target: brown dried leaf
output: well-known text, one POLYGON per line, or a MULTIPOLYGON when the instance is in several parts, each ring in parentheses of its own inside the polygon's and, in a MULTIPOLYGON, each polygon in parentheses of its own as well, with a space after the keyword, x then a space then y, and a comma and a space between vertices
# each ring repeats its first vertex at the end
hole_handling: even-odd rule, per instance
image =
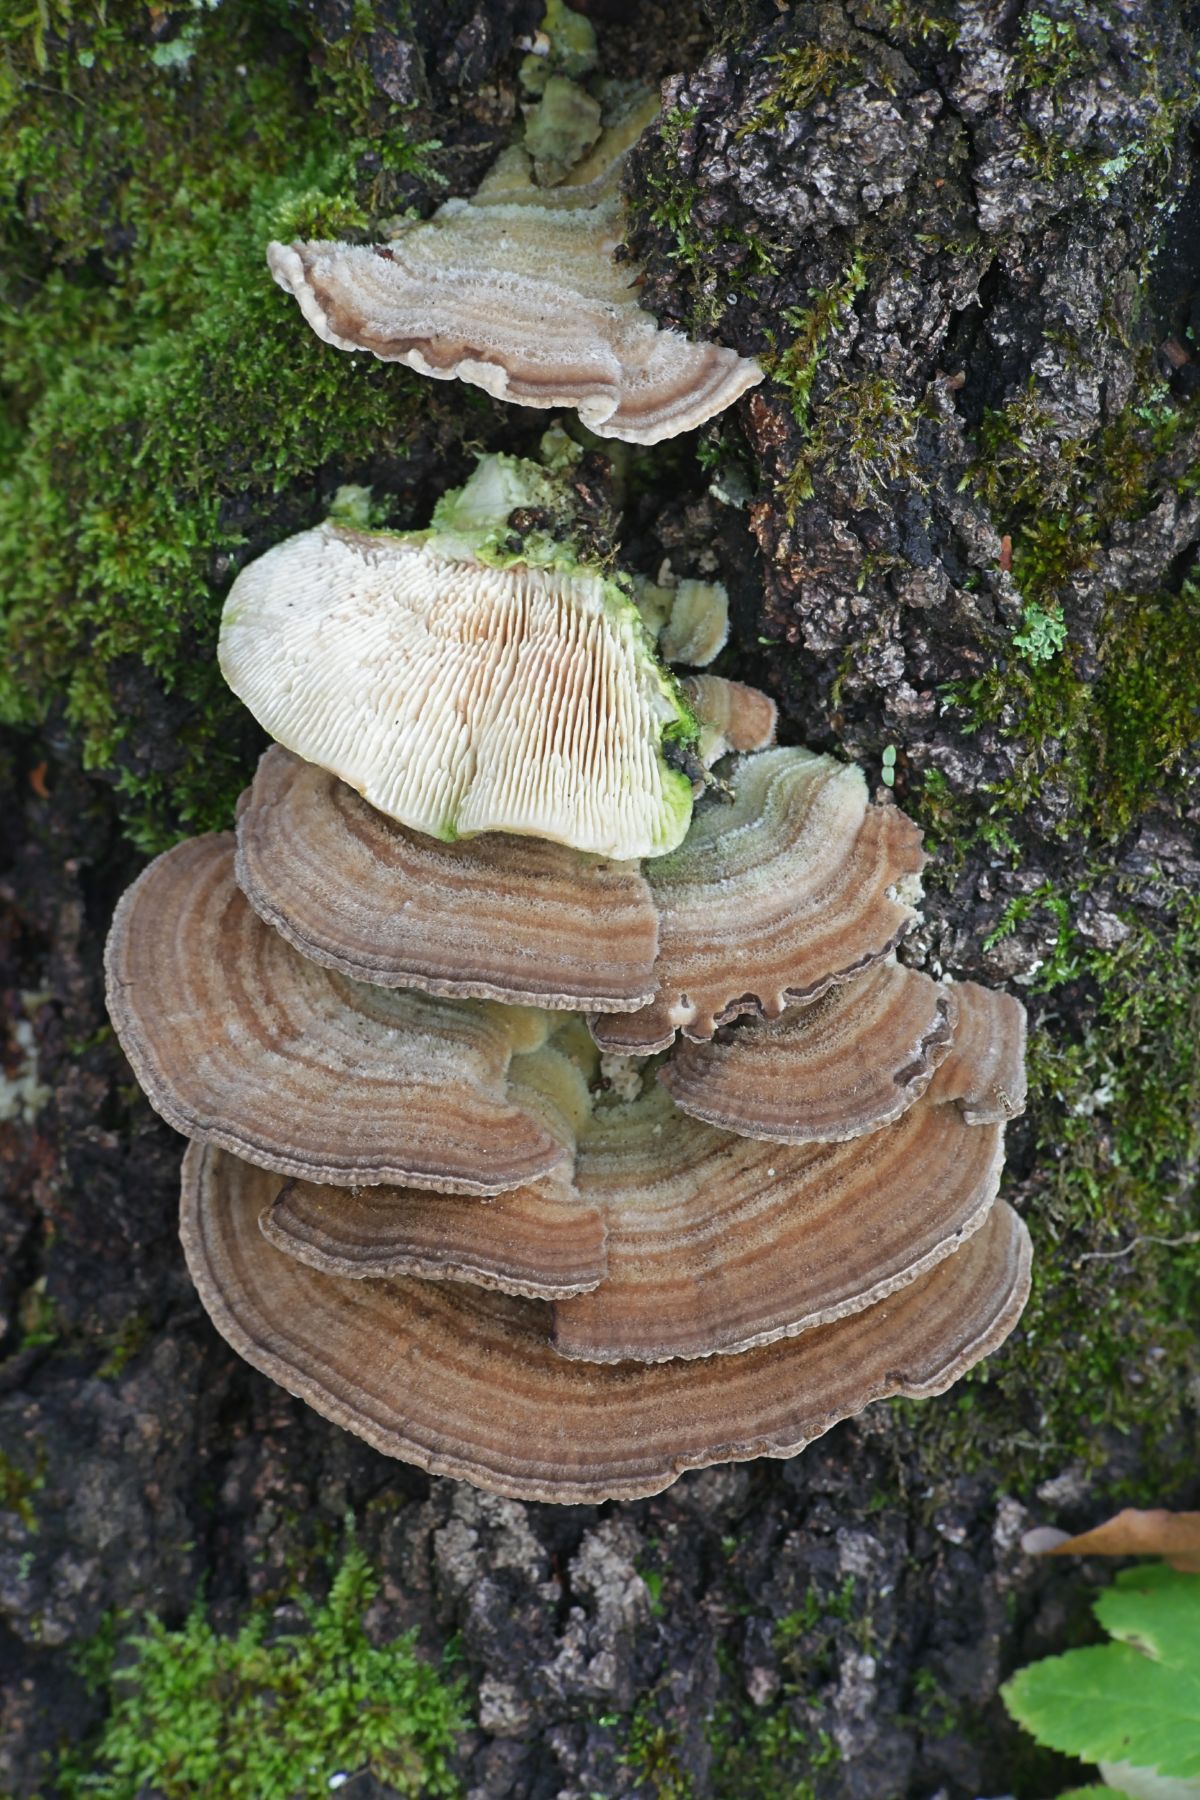
POLYGON ((1125 1509, 1091 1530, 1072 1537, 1053 1534, 1057 1541, 1045 1542, 1051 1533, 1044 1529, 1027 1534, 1024 1545, 1031 1553, 1044 1555, 1087 1554, 1119 1556, 1138 1555, 1160 1555, 1176 1571, 1200 1573, 1200 1512, 1174 1512, 1164 1509, 1125 1509))

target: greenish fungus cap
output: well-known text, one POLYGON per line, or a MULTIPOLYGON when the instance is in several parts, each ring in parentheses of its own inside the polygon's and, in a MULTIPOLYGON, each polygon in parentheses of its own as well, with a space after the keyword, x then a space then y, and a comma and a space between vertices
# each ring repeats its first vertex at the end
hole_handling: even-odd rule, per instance
POLYGON ((622 160, 658 107, 651 95, 605 132, 593 151, 554 187, 537 186, 530 156, 518 145, 506 151, 473 198, 447 200, 429 220, 411 224, 387 242, 373 245, 320 242, 271 243, 267 255, 273 278, 298 301, 304 317, 322 340, 343 351, 364 351, 438 379, 467 381, 499 399, 539 408, 573 408, 596 435, 649 445, 693 428, 721 411, 762 378, 758 364, 725 346, 691 341, 678 331, 662 328, 637 302, 637 266, 615 260, 625 227, 618 179, 622 160))
POLYGON ((692 783, 671 757, 694 742, 698 729, 676 681, 655 657, 636 607, 624 588, 550 539, 513 545, 506 524, 516 505, 538 505, 554 484, 545 470, 511 457, 485 457, 464 489, 440 501, 430 530, 404 534, 373 532, 330 521, 279 544, 239 573, 224 607, 218 656, 227 682, 276 741, 345 781, 391 819, 445 841, 492 830, 525 833, 621 861, 662 854, 682 841, 691 815, 692 783))
POLYGON ((550 186, 559 184, 597 143, 602 131, 600 104, 566 75, 550 74, 543 84, 539 101, 525 108, 524 147, 532 159, 534 177, 540 186, 550 186))

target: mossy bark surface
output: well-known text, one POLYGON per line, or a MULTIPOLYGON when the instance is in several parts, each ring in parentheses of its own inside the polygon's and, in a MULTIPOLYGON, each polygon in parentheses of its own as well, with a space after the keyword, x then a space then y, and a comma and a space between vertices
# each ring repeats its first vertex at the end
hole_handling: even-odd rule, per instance
MULTIPOLYGON (((663 117, 632 159, 630 240, 657 315, 763 358, 765 383, 694 437, 644 452, 587 454, 575 479, 589 549, 630 569, 725 580, 734 602, 735 638, 718 667, 776 695, 786 738, 856 758, 924 824, 935 859, 907 960, 935 974, 1013 985, 1032 1012, 1032 1107, 1011 1130, 1006 1192, 1032 1228, 1038 1275, 1027 1318, 1002 1353, 941 1401, 876 1408, 791 1462, 712 1470, 639 1505, 556 1509, 500 1501, 385 1461, 257 1377, 215 1338, 188 1285, 174 1234, 180 1144, 139 1097, 104 1018, 99 955, 114 899, 153 849, 228 818, 261 739, 220 681, 213 652, 221 603, 238 568, 287 533, 318 521, 343 483, 371 483, 378 524, 419 527, 480 448, 530 454, 548 419, 320 345, 264 268, 268 236, 360 234, 468 190, 520 125, 519 38, 538 27, 540 0, 319 0, 309 7, 44 3, 0 18, 0 615, 3 619, 0 977, 7 1025, 0 1144, 0 1794, 52 1795, 63 1749, 94 1757, 108 1690, 88 1688, 77 1653, 153 1614, 181 1625, 202 1586, 215 1624, 232 1628, 337 1566, 348 1512, 381 1580, 366 1622, 380 1640, 414 1626, 428 1658, 455 1644, 473 1721, 458 1743, 464 1794, 855 1799, 1059 1793, 1073 1771, 1024 1749, 995 1697, 1012 1666, 1088 1632, 1084 1573, 1030 1564, 1018 1547, 1026 1524, 1091 1525, 1116 1503, 1196 1504, 1200 1397, 1200 787, 1200 13, 1182 0, 974 0, 590 4, 605 74, 665 81, 663 117)), ((343 1793, 396 1792, 361 1774, 343 1793)))

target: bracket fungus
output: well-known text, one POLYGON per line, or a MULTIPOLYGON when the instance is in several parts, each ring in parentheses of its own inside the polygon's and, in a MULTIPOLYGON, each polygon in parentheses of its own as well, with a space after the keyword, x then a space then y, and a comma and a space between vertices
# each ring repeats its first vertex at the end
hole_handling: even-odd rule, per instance
POLYGON ((763 378, 758 365, 731 349, 662 328, 637 302, 637 266, 615 260, 624 225, 618 182, 624 156, 657 111, 656 95, 612 124, 589 155, 552 187, 537 186, 531 157, 518 145, 507 150, 471 200, 449 199, 426 221, 408 225, 383 244, 363 246, 334 242, 271 243, 267 260, 276 282, 297 299, 305 319, 322 340, 343 351, 364 351, 438 379, 462 379, 503 400, 540 408, 572 408, 595 434, 648 445, 697 427, 763 378))
POLYGON ((107 954, 111 1016, 149 1099, 193 1140, 184 1162, 181 1232, 193 1277, 216 1326, 253 1365, 383 1451, 512 1496, 569 1502, 654 1493, 686 1468, 761 1454, 785 1456, 882 1394, 936 1394, 1009 1333, 1027 1294, 1029 1253, 1024 1226, 997 1198, 1005 1122, 1023 1099, 1024 1012, 1016 1001, 969 984, 942 986, 894 961, 922 860, 917 832, 892 804, 870 807, 859 772, 795 749, 742 753, 733 764, 730 800, 700 807, 683 850, 639 870, 531 839, 486 838, 445 846, 378 816, 330 776, 275 747, 239 808, 239 854, 227 833, 180 844, 145 870, 118 907, 107 954), (580 1010, 604 988, 622 990, 602 1025, 653 1040, 666 1019, 668 1054, 622 1065, 600 1053, 580 1010))
POLYGON ((552 1347, 545 1304, 456 1283, 405 1278, 346 1282, 315 1270, 266 1241, 258 1223, 276 1186, 270 1175, 212 1146, 192 1145, 184 1160, 181 1232, 188 1265, 204 1305, 224 1338, 252 1365, 382 1452, 505 1495, 564 1503, 636 1498, 660 1491, 687 1469, 758 1456, 792 1457, 842 1418, 887 1395, 927 1396, 940 1393, 1012 1331, 1029 1289, 1029 1242, 1021 1220, 1002 1202, 961 1250, 880 1304, 813 1331, 738 1355, 613 1367, 562 1358, 552 1347))
POLYGON ((559 545, 507 554, 496 545, 519 495, 543 490, 545 471, 515 459, 489 456, 461 492, 440 502, 429 532, 368 532, 331 521, 284 541, 244 568, 231 588, 222 617, 219 658, 227 682, 273 738, 339 776, 387 816, 443 840, 494 830, 527 833, 621 860, 661 853, 682 841, 692 808, 692 781, 668 759, 672 744, 693 742, 698 729, 677 685, 655 657, 632 597, 599 570, 579 565, 559 545))
POLYGON ((238 815, 237 879, 257 912, 305 956, 372 984, 570 1009, 632 1010, 653 997, 658 920, 646 881, 635 864, 603 861, 541 839, 490 834, 445 844, 392 821, 326 771, 274 745, 264 754, 238 815))
MULTIPOLYGON (((389 822, 329 775, 278 749, 268 750, 238 813, 238 879, 256 910, 306 956, 371 983, 592 1012, 595 1041, 614 1053, 647 1055, 669 1047, 680 1024, 689 1038, 710 1038, 719 1021, 750 1011, 772 1018, 799 998, 811 999, 888 956, 913 919, 912 888, 924 860, 915 826, 893 805, 870 805, 860 770, 803 750, 788 748, 730 758, 719 795, 704 800, 679 851, 638 864, 607 861, 540 840, 487 835, 446 846, 389 822)), ((751 688, 727 705, 742 742, 774 726, 773 706, 751 688)), ((705 676, 706 691, 740 686, 705 676)))
POLYGON ((563 1163, 567 1152, 536 1106, 513 1099, 507 1073, 527 1030, 527 1016, 483 1003, 458 1002, 355 983, 304 958, 258 918, 235 884, 233 839, 226 833, 188 840, 156 859, 126 892, 116 910, 106 949, 109 1012, 125 1053, 149 1099, 168 1122, 187 1135, 224 1146, 273 1170, 318 1181, 399 1182, 446 1191, 496 1193, 537 1178, 563 1163))
POLYGON ((802 749, 778 748, 734 759, 727 778, 731 799, 698 810, 681 848, 646 865, 659 923, 656 999, 640 1011, 596 1018, 593 1029, 602 1049, 643 1056, 668 1048, 679 1029, 698 1039, 711 1037, 718 1024, 748 1012, 776 1018, 789 1004, 816 997, 892 952, 913 921, 917 879, 925 860, 918 829, 896 806, 870 804, 861 769, 802 749))

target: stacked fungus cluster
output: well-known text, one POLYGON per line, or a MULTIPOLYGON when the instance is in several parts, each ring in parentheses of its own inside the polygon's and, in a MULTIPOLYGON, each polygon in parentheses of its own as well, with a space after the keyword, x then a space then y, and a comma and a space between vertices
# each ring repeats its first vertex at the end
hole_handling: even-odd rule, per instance
MULTIPOLYGON (((938 1393, 1006 1336, 1028 1290, 1028 1237, 998 1193, 1005 1122, 1022 1107, 1024 1016, 1018 1002, 970 984, 941 985, 896 960, 919 897, 920 833, 888 799, 872 804, 859 769, 774 742, 774 705, 755 690, 703 673, 679 680, 668 664, 709 664, 728 628, 720 589, 623 582, 580 560, 561 524, 560 470, 579 452, 559 430, 543 442, 544 466, 491 455, 418 533, 372 531, 361 494, 242 571, 224 608, 220 654, 226 678, 273 738, 230 832, 184 842, 151 865, 120 902, 108 944, 109 1011, 150 1102, 191 1141, 183 1163, 181 1238, 198 1291, 220 1332, 254 1366, 384 1452, 512 1496, 569 1502, 651 1494, 691 1467, 763 1454, 786 1456, 877 1397, 938 1393)), ((272 245, 270 267, 324 340, 537 407, 572 407, 598 435, 649 444, 703 422, 762 377, 753 361, 659 328, 637 303, 637 268, 620 261, 619 165, 657 103, 626 94, 610 111, 568 79, 591 65, 572 36, 559 72, 535 70, 536 115, 477 192, 376 246, 272 245)))
MULTIPOLYGON (((628 590, 561 553, 504 547, 512 499, 546 478, 534 466, 488 458, 426 533, 390 534, 332 522, 279 546, 242 573, 228 599, 221 647, 225 674, 276 738, 240 805, 236 831, 189 840, 153 862, 120 902, 109 944, 110 1011, 138 1078, 160 1113, 191 1140, 183 1167, 182 1240, 197 1288, 218 1329, 249 1362, 385 1452, 510 1495, 568 1502, 653 1493, 689 1467, 762 1454, 786 1456, 878 1396, 935 1394, 1005 1337, 1027 1291, 1027 1236, 998 1194, 1005 1122, 1023 1103, 1023 1019, 1018 1002, 970 984, 941 985, 895 959, 919 895, 920 833, 890 800, 871 803, 861 771, 799 748, 774 747, 772 703, 752 690, 702 674, 681 686, 661 662, 628 590)), ((663 632, 698 636, 695 592, 667 606, 663 632)))

